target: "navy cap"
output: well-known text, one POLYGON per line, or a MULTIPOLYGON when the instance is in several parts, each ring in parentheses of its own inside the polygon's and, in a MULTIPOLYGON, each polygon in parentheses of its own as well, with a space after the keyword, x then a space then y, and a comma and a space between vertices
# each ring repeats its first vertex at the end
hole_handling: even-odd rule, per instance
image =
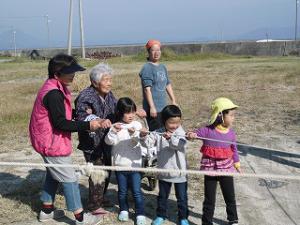
POLYGON ((87 70, 76 62, 74 60, 71 65, 67 66, 64 66, 61 70, 60 68, 59 73, 66 74, 70 74, 80 71, 82 71, 87 70))

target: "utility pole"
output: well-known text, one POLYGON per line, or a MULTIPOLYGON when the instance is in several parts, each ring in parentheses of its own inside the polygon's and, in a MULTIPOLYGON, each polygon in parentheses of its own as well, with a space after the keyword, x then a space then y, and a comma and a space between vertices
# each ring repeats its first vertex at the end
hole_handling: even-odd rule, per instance
POLYGON ((69 18, 69 23, 68 38, 68 54, 71 55, 72 51, 72 32, 73 16, 73 0, 70 0, 69 18))
POLYGON ((298 18, 298 8, 299 0, 295 0, 296 4, 295 8, 296 7, 295 23, 295 42, 297 39, 297 31, 298 29, 297 28, 298 24, 297 26, 298 18))
POLYGON ((49 22, 50 22, 48 14, 44 16, 46 17, 47 32, 47 44, 49 50, 50 47, 50 37, 49 22))
POLYGON ((82 58, 85 59, 85 51, 84 36, 84 30, 83 19, 82 0, 79 0, 79 8, 80 22, 80 26, 81 42, 82 58))
POLYGON ((14 56, 17 57, 17 53, 16 40, 16 32, 14 29, 13 33, 13 37, 14 51, 14 56))

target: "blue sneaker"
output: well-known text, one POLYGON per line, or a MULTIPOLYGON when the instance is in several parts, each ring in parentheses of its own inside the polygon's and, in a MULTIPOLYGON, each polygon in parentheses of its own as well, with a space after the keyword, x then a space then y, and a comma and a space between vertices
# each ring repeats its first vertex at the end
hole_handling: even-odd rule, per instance
POLYGON ((189 225, 189 223, 187 219, 184 219, 180 220, 180 225, 189 225))
POLYGON ((164 223, 164 219, 161 217, 156 217, 156 219, 152 221, 151 225, 162 225, 164 223))

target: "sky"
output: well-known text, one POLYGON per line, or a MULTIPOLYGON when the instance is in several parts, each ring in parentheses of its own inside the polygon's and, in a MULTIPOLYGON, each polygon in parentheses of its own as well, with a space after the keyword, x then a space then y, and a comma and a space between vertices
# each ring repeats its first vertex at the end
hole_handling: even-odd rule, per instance
MULTIPOLYGON (((267 33, 270 39, 279 29, 285 38, 294 38, 296 0, 174 0, 153 0, 149 1, 143 0, 83 0, 83 13, 85 41, 86 45, 130 44, 139 43, 145 43, 147 39, 154 38, 166 42, 183 42, 217 40, 231 40, 250 37, 249 34, 258 33, 264 38, 267 33)), ((15 36, 18 45, 22 46, 30 43, 47 47, 48 43, 47 21, 45 15, 49 15, 49 47, 59 46, 63 47, 67 46, 68 34, 69 6, 71 0, 0 0, 0 41, 10 47, 13 41, 12 30, 16 31, 15 36)), ((73 45, 77 47, 80 43, 78 0, 73 0, 73 45)))

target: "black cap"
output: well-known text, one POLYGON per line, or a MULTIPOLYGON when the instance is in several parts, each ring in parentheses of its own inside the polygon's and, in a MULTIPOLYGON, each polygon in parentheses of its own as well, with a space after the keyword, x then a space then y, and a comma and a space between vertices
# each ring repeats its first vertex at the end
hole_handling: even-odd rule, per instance
POLYGON ((67 66, 65 66, 61 69, 59 71, 60 73, 65 74, 69 74, 74 73, 80 71, 82 71, 87 70, 76 62, 74 60, 71 65, 67 66))

